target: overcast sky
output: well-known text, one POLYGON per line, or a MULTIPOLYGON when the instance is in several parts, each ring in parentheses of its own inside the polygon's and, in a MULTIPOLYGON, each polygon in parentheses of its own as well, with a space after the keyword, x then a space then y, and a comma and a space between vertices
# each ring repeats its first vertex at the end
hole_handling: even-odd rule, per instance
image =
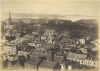
POLYGON ((53 14, 68 15, 80 15, 93 16, 97 16, 97 15, 99 11, 98 12, 99 2, 97 1, 83 1, 85 0, 81 1, 69 0, 70 1, 66 0, 2 0, 1 3, 1 11, 2 15, 4 13, 8 13, 9 11, 9 10, 13 13, 24 13, 39 14, 53 14))

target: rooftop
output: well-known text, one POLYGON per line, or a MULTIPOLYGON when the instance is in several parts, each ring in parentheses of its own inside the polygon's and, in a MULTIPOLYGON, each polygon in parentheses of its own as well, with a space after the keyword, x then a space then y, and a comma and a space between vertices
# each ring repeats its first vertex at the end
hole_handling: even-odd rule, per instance
POLYGON ((55 62, 44 60, 40 65, 40 67, 43 67, 52 69, 56 66, 57 62, 55 62))
POLYGON ((27 64, 31 64, 32 65, 37 66, 41 59, 30 59, 26 61, 27 64))

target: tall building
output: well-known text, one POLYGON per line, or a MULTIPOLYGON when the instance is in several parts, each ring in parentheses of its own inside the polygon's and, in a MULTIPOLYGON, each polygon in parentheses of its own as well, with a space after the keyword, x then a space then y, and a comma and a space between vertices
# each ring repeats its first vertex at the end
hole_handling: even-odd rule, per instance
POLYGON ((4 29, 8 30, 6 32, 10 30, 10 28, 11 30, 13 26, 12 25, 12 20, 10 10, 9 13, 9 17, 7 21, 6 20, 5 28, 4 29))

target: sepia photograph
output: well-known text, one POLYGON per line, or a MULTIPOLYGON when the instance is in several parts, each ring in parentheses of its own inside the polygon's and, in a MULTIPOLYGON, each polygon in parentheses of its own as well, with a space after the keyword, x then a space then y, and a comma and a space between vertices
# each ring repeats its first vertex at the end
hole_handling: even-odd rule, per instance
POLYGON ((51 71, 99 71, 99 51, 99 27, 100 5, 100 1, 98 0, 0 0, 0 71, 51 71))

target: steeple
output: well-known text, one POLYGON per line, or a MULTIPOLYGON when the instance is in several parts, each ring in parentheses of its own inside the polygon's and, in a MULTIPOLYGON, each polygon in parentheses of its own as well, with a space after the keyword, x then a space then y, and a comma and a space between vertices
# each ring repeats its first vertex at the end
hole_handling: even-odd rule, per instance
POLYGON ((12 20, 10 10, 9 12, 9 24, 11 25, 12 24, 12 20))

